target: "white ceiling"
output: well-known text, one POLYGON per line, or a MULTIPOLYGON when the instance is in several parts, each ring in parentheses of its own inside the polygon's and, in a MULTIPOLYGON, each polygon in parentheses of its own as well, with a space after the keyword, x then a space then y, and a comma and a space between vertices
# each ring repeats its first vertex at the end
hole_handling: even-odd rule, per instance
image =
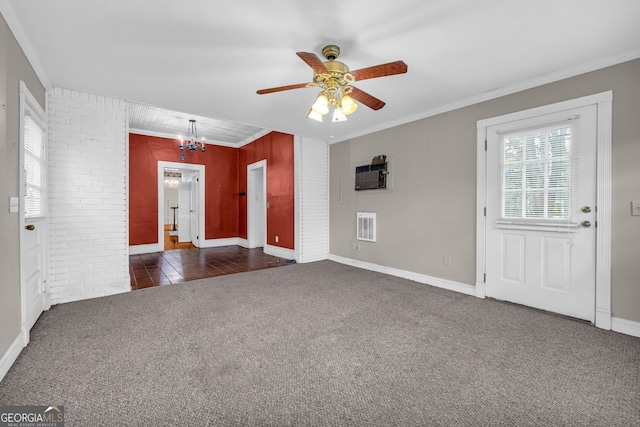
POLYGON ((636 0, 394 0, 343 1, 275 0, 0 0, 2 13, 46 84, 103 95, 183 114, 175 131, 161 130, 170 134, 185 133, 188 116, 227 121, 248 125, 245 133, 207 138, 234 145, 263 128, 326 140, 343 140, 434 114, 448 109, 627 60, 640 57, 640 1, 636 0), (312 52, 321 57, 321 48, 334 43, 343 50, 339 59, 353 70, 402 59, 408 66, 408 73, 359 82, 354 85, 387 103, 384 108, 375 112, 362 105, 345 123, 318 123, 305 117, 319 89, 306 88, 258 96, 255 90, 312 81, 312 70, 294 54, 298 51, 312 52))

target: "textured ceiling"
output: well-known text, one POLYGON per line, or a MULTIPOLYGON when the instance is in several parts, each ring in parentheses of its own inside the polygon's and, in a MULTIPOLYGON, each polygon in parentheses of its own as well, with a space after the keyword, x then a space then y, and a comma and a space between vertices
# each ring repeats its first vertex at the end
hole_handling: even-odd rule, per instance
POLYGON ((129 107, 129 126, 131 132, 142 131, 147 133, 163 135, 170 137, 186 137, 188 133, 188 127, 190 118, 196 120, 197 135, 199 139, 205 138, 205 142, 231 146, 238 146, 252 141, 263 134, 264 130, 260 128, 227 120, 221 120, 172 111, 137 103, 131 103, 129 107))
MULTIPOLYGON (((285 132, 325 140, 343 140, 431 115, 442 111, 627 60, 640 57, 640 0, 520 0, 394 0, 342 1, 280 0, 134 0, 0 0, 1 11, 45 84, 88 92, 186 114, 177 120, 175 129, 164 123, 162 133, 179 134, 186 129, 186 119, 197 116, 215 118, 210 139, 235 144, 255 128, 285 132), (312 70, 294 54, 299 51, 321 54, 322 47, 329 44, 341 46, 340 60, 354 70, 401 59, 409 66, 406 74, 355 82, 357 87, 386 102, 386 106, 377 112, 363 106, 344 123, 318 123, 305 117, 319 90, 314 87, 258 96, 255 90, 312 81, 312 70), (251 125, 242 130, 224 121, 251 125)), ((133 126, 161 127, 142 118, 133 126)), ((203 118, 197 122, 204 135, 208 126, 203 118)))

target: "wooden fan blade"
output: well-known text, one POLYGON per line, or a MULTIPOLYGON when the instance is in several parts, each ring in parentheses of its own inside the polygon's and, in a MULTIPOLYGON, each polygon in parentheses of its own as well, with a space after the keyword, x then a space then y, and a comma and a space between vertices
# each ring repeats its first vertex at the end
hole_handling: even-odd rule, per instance
POLYGON ((308 83, 302 83, 300 84, 296 84, 266 89, 259 90, 258 89, 257 94, 266 94, 283 91, 294 89, 302 88, 306 88, 308 83))
POLYGON ((388 63, 352 71, 349 73, 354 76, 356 81, 386 76, 406 73, 408 68, 406 64, 402 61, 397 61, 388 63))
POLYGON ((385 102, 378 99, 371 95, 355 87, 351 86, 352 90, 349 95, 354 99, 374 110, 378 110, 385 106, 385 102))
POLYGON ((312 68, 315 73, 320 74, 325 74, 329 73, 329 71, 319 57, 312 53, 302 52, 295 53, 308 65, 312 68))

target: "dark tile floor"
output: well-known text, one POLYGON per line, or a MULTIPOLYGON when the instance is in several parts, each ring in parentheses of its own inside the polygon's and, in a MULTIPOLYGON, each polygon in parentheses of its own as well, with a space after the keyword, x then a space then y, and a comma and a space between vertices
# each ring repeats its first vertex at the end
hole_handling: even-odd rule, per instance
POLYGON ((265 254, 262 248, 248 249, 237 246, 226 246, 214 248, 169 250, 156 253, 129 256, 131 283, 132 290, 183 282, 203 278, 282 266, 287 266, 285 259, 265 254))

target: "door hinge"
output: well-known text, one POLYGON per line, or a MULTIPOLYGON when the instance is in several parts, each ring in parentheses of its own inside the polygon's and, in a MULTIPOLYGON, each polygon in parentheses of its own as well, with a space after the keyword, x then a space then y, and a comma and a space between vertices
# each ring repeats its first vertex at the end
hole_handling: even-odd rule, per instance
POLYGON ((484 214, 485 218, 487 214, 487 209, 488 208, 484 207, 484 214))
POLYGON ((485 151, 487 151, 487 141, 485 138, 485 151))
POLYGON ((483 276, 483 283, 486 283, 486 273, 484 273, 483 276))

